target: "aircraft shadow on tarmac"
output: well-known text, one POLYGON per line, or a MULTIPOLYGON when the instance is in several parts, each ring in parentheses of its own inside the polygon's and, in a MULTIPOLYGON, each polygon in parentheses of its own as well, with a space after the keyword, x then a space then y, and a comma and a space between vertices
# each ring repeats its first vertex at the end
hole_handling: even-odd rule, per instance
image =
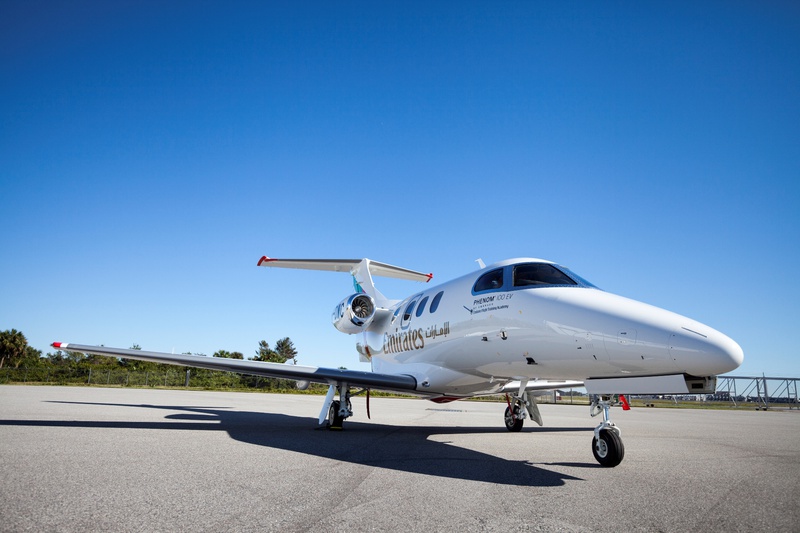
MULTIPOLYGON (((486 427, 394 426, 372 423, 348 422, 342 431, 319 430, 316 419, 281 414, 235 411, 222 407, 201 407, 50 401, 57 403, 182 411, 166 415, 164 421, 150 421, 0 420, 0 426, 62 427, 224 431, 237 441, 366 466, 434 476, 518 486, 563 486, 566 480, 581 480, 579 478, 545 469, 526 461, 511 460, 429 439, 431 435, 446 435, 506 432, 505 428, 486 427)), ((535 432, 592 432, 591 428, 577 427, 573 428, 536 428, 535 432)), ((550 463, 550 465, 586 468, 600 468, 596 463, 550 463)), ((520 435, 509 435, 508 447, 521 445, 520 435)), ((522 445, 531 446, 536 442, 527 438, 522 445)))

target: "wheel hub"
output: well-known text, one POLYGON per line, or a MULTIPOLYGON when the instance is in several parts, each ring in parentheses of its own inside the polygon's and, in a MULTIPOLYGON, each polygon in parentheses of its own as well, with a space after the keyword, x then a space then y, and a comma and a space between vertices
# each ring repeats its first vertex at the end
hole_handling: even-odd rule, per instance
POLYGON ((606 442, 602 439, 598 439, 595 445, 595 449, 597 453, 601 458, 605 458, 608 453, 608 448, 606 442))

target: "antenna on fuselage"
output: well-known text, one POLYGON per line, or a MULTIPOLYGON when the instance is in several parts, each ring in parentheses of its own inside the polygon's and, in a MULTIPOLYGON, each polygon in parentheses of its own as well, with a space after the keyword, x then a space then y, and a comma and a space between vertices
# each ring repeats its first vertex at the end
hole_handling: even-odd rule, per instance
POLYGON ((479 258, 475 260, 478 264, 480 269, 482 269, 486 267, 485 263, 483 262, 482 258, 479 258))

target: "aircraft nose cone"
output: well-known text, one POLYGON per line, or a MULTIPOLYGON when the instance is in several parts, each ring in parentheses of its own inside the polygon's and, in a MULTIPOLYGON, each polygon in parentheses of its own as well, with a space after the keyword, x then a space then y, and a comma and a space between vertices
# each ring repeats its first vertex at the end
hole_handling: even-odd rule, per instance
POLYGON ((725 335, 713 329, 694 324, 690 327, 682 327, 671 335, 669 351, 676 364, 686 373, 697 376, 714 375, 720 374, 734 370, 742 364, 744 357, 742 348, 734 341, 725 335))
POLYGON ((739 344, 728 337, 722 335, 723 339, 719 344, 720 349, 727 358, 726 362, 731 366, 729 370, 734 370, 740 366, 743 363, 744 357, 743 351, 739 344))

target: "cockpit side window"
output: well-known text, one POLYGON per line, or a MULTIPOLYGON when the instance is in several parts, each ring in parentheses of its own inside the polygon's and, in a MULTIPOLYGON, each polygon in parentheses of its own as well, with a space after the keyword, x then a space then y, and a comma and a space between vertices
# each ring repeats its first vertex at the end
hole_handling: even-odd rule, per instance
POLYGON ((413 312, 415 306, 417 302, 418 301, 414 300, 410 303, 409 303, 405 310, 403 317, 403 322, 405 322, 411 319, 413 312))
POLYGON ((540 286, 567 285, 574 286, 579 284, 553 265, 545 263, 527 263, 514 266, 513 272, 513 287, 535 287, 540 286))
POLYGON ((415 308, 419 300, 419 295, 415 295, 411 300, 406 306, 402 314, 401 327, 404 330, 408 328, 412 319, 415 308))
POLYGON ((476 282, 473 288, 474 293, 493 290, 498 290, 502 288, 504 283, 503 276, 503 269, 499 268, 491 271, 481 276, 476 282))

